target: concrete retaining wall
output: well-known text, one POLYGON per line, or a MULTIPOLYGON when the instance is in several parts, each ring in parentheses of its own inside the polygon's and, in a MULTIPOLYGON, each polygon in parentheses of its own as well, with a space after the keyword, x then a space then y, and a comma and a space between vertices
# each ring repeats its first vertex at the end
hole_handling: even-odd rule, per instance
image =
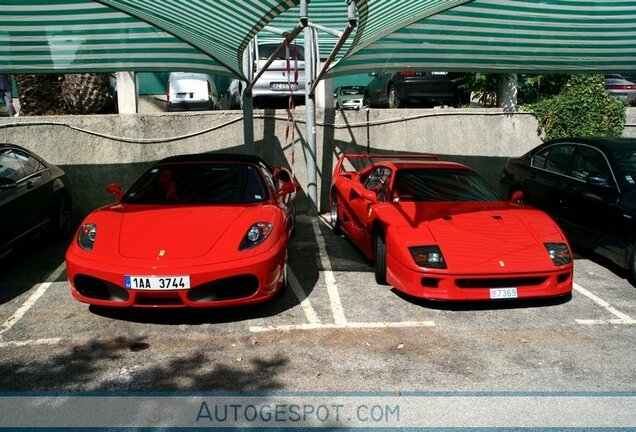
MULTIPOLYGON (((28 148, 66 171, 73 185, 74 215, 78 219, 96 207, 114 200, 103 190, 107 184, 117 182, 126 187, 154 161, 175 154, 212 151, 243 152, 243 125, 241 111, 216 111, 127 115, 40 117, 0 118, 0 142, 8 142, 28 148)), ((368 145, 371 152, 397 151, 418 153, 425 152, 440 154, 443 159, 463 162, 473 167, 495 186, 506 157, 521 155, 541 142, 537 134, 537 121, 527 113, 506 114, 500 110, 453 109, 375 110, 368 111, 319 112, 317 132, 318 187, 321 211, 326 211, 331 174, 338 155, 344 152, 366 152, 368 145)), ((285 110, 255 110, 254 129, 256 153, 273 165, 282 165, 292 169, 292 151, 295 161, 293 167, 302 186, 307 185, 304 111, 302 107, 296 109, 295 141, 293 145, 285 139, 287 127, 285 110)), ((306 198, 302 193, 297 207, 300 212, 307 210, 306 198)), ((628 124, 636 123, 636 110, 629 110, 628 124)), ((636 128, 627 127, 625 136, 636 136, 636 128)))

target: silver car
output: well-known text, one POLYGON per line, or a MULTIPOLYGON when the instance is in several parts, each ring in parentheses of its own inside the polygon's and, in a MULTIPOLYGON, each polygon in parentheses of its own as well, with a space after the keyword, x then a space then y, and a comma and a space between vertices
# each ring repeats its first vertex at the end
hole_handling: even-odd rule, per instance
POLYGON ((336 109, 361 109, 363 106, 363 98, 364 94, 365 86, 342 86, 337 88, 335 92, 336 104, 336 109))
POLYGON ((626 79, 623 76, 616 74, 605 75, 604 79, 606 92, 615 97, 624 101, 628 105, 632 106, 636 104, 636 84, 626 79))
MULTIPOLYGON (((304 100, 305 93, 304 60, 304 51, 302 45, 289 48, 289 64, 284 51, 280 54, 265 71, 255 84, 252 90, 252 94, 255 100, 260 99, 278 99, 288 97, 292 95, 300 101, 304 100)), ((278 43, 257 43, 257 61, 252 65, 255 75, 260 72, 279 45, 278 43)), ((236 79, 231 82, 229 89, 229 103, 231 108, 242 108, 242 96, 247 84, 243 81, 236 79)))

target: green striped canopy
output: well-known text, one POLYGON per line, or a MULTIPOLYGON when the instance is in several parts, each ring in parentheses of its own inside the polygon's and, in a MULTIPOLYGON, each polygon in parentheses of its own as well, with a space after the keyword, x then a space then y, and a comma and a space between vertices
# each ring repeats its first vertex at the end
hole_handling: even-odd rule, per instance
MULTIPOLYGON (((332 76, 387 70, 413 69, 436 70, 523 72, 615 72, 636 69, 636 0, 355 0, 358 11, 358 26, 328 72, 332 76)), ((0 72, 13 73, 115 71, 163 71, 188 70, 242 77, 242 54, 249 41, 260 31, 259 39, 281 39, 262 30, 266 25, 290 30, 298 24, 299 0, 0 0, 0 72)), ((347 26, 347 5, 345 0, 311 0, 309 4, 309 21, 340 31, 347 26)), ((321 57, 325 58, 336 43, 336 38, 319 31, 321 57)))

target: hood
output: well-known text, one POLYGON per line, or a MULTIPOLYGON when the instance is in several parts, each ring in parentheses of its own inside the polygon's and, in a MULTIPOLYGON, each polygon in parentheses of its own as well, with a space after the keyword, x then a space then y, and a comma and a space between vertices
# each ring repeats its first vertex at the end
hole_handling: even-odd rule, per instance
POLYGON ((207 254, 233 223, 247 208, 243 206, 184 206, 179 207, 144 209, 136 211, 127 211, 122 215, 119 236, 119 252, 121 256, 129 258, 148 259, 153 259, 161 257, 165 259, 183 259, 200 257, 207 254))
POLYGON ((544 245, 547 242, 565 242, 557 225, 545 214, 541 211, 504 202, 466 203, 404 203, 403 208, 409 209, 403 213, 411 215, 411 227, 431 238, 441 249, 450 271, 460 273, 498 273, 503 271, 515 273, 556 269, 549 257, 544 245))

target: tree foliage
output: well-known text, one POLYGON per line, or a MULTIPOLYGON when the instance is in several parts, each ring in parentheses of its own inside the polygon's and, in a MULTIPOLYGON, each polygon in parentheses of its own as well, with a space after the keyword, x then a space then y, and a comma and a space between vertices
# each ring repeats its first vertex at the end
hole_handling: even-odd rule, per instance
POLYGON ((556 96, 540 100, 526 108, 535 114, 539 122, 538 134, 543 135, 544 141, 558 138, 571 137, 600 136, 621 136, 623 131, 626 119, 626 111, 624 103, 606 93, 602 75, 572 75, 556 96))

